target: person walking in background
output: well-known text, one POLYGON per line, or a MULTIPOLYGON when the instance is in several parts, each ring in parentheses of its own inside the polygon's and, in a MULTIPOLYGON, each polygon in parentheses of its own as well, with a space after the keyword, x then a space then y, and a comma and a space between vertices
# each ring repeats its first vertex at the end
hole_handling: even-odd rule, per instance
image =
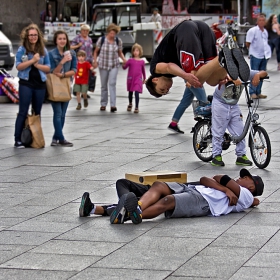
MULTIPOLYGON (((67 33, 63 30, 57 30, 54 35, 53 42, 57 47, 49 52, 51 67, 51 72, 57 76, 62 79, 67 78, 71 78, 75 73, 77 69, 77 65, 76 54, 72 49, 70 52, 70 44, 69 39, 67 33)), ((53 123, 55 131, 52 139, 51 146, 59 146, 72 147, 73 143, 67 141, 63 134, 63 130, 67 108, 69 103, 69 101, 65 102, 51 102, 53 110, 53 123)))
POLYGON ((122 40, 116 36, 120 32, 120 27, 112 23, 107 27, 106 32, 106 36, 103 36, 98 39, 94 53, 94 68, 100 67, 99 68, 101 83, 101 105, 100 110, 105 112, 108 101, 108 88, 109 86, 110 98, 111 112, 117 111, 116 102, 116 82, 119 66, 120 66, 119 57, 123 60, 123 64, 127 62, 123 54, 122 49, 122 40), (96 61, 98 56, 98 62, 96 61))
MULTIPOLYGON (((249 50, 250 62, 250 66, 252 70, 257 70, 261 71, 262 70, 266 71, 267 63, 268 60, 271 56, 271 49, 268 43, 268 31, 264 28, 266 23, 266 14, 260 13, 257 19, 257 25, 251 28, 247 31, 246 38, 246 46, 249 50)), ((249 93, 250 93, 251 98, 255 99, 262 98, 266 98, 266 95, 261 94, 262 82, 261 80, 257 87, 256 87, 251 84, 249 93)))
POLYGON ((143 51, 142 46, 138 44, 134 44, 132 47, 132 54, 133 58, 131 58, 124 64, 123 65, 123 69, 124 69, 128 68, 127 81, 127 90, 129 93, 128 100, 129 98, 129 104, 127 108, 127 111, 131 111, 132 109, 133 92, 135 92, 135 108, 134 113, 138 113, 139 111, 139 93, 142 93, 143 89, 143 85, 145 82, 146 77, 145 68, 145 64, 141 57, 143 55, 143 51))
MULTIPOLYGON (((76 54, 79 50, 81 50, 85 51, 86 55, 86 56, 85 60, 89 62, 92 66, 93 64, 93 45, 92 40, 89 36, 90 26, 86 24, 85 24, 81 26, 81 33, 79 34, 72 40, 71 45, 71 49, 75 50, 76 54)), ((96 76, 93 76, 91 72, 89 72, 88 84, 89 86, 88 87, 89 91, 93 92, 95 88, 96 76)), ((91 96, 87 95, 88 99, 89 98, 91 96)))
POLYGON ((19 112, 16 119, 15 126, 15 142, 14 147, 19 148, 26 148, 21 142, 21 135, 24 127, 30 104, 31 103, 35 115, 40 115, 45 96, 46 88, 46 75, 50 70, 50 62, 48 52, 44 45, 43 36, 37 25, 31 24, 22 30, 20 37, 21 41, 21 45, 16 54, 16 67, 18 71, 19 83, 19 112))
POLYGON ((266 23, 265 27, 268 32, 268 43, 271 49, 271 56, 273 53, 274 49, 276 49, 276 56, 278 65, 277 70, 280 71, 280 29, 276 14, 272 14, 266 23))
POLYGON ((75 75, 74 93, 76 91, 77 101, 78 104, 76 108, 77 110, 81 110, 81 94, 83 95, 84 103, 84 107, 87 108, 88 106, 87 92, 88 88, 88 81, 89 73, 94 70, 93 66, 87 61, 85 61, 86 57, 86 55, 85 51, 81 50, 79 50, 77 54, 78 63, 77 66, 77 71, 75 75))
POLYGON ((149 22, 157 22, 161 23, 162 19, 161 18, 161 14, 160 16, 158 8, 154 8, 153 10, 153 14, 152 14, 150 19, 149 22))
POLYGON ((203 102, 207 102, 206 92, 205 91, 204 87, 201 88, 187 87, 186 86, 183 97, 180 102, 175 111, 173 115, 172 120, 168 127, 168 129, 169 129, 178 133, 184 134, 184 131, 180 130, 178 123, 185 111, 190 105, 195 97, 196 97, 196 99, 203 102))

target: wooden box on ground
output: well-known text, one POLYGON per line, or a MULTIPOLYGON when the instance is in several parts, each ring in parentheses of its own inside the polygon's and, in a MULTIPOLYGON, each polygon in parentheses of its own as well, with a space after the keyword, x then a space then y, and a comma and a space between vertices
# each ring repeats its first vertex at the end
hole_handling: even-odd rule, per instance
POLYGON ((155 181, 170 182, 186 183, 187 181, 187 174, 186 172, 166 171, 148 171, 150 172, 132 173, 127 173, 125 174, 125 178, 134 182, 139 183, 146 185, 152 185, 155 181))

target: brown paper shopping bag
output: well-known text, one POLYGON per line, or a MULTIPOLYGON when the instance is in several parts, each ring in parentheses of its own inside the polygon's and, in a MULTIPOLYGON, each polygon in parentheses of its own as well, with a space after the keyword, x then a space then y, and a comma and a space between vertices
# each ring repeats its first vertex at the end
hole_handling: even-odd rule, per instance
POLYGON ((34 148, 44 148, 45 144, 44 136, 43 133, 41 125, 41 122, 40 115, 36 115, 35 114, 31 115, 28 115, 27 117, 27 121, 32 134, 32 142, 30 146, 34 148))
POLYGON ((71 100, 70 83, 70 78, 60 78, 55 75, 50 73, 51 74, 47 74, 47 79, 46 83, 48 95, 48 99, 51 101, 60 102, 66 102, 70 100, 71 100))

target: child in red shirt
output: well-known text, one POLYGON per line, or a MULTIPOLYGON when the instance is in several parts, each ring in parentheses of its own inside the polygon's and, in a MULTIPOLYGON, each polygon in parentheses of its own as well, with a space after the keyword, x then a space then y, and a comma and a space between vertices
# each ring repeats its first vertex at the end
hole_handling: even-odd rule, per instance
POLYGON ((88 107, 88 102, 87 95, 88 87, 89 71, 91 71, 95 74, 94 69, 91 64, 87 61, 85 61, 86 57, 86 55, 85 51, 81 50, 77 52, 77 58, 78 62, 77 65, 77 72, 75 73, 75 77, 74 92, 76 92, 77 101, 78 105, 77 104, 76 110, 80 110, 81 108, 81 94, 83 95, 84 101, 84 108, 88 107))

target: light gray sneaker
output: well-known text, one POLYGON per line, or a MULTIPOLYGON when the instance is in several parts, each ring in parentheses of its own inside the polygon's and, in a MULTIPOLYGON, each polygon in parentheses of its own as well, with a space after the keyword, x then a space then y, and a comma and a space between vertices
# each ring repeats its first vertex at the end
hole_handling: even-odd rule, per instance
POLYGON ((58 140, 53 139, 51 143, 51 146, 59 146, 60 145, 58 141, 58 140))

